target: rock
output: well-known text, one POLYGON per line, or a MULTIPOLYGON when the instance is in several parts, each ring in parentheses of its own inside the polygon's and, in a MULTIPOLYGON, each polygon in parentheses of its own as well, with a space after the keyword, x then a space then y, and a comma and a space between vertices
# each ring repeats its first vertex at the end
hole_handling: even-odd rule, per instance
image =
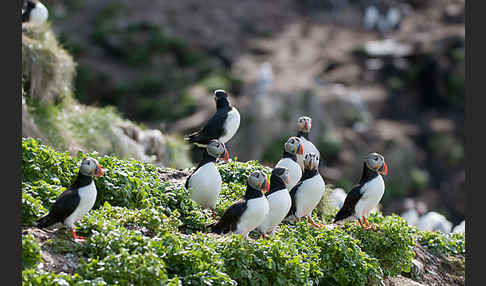
POLYGON ((449 233, 451 231, 452 227, 452 223, 445 218, 445 216, 433 211, 432 211, 420 217, 416 225, 419 230, 424 231, 440 231, 445 233, 449 233))
POLYGON ((422 284, 409 278, 404 277, 400 275, 396 276, 398 277, 389 277, 385 279, 384 284, 386 286, 424 286, 424 284, 422 284))
POLYGON ((415 209, 411 209, 411 210, 406 211, 403 213, 399 215, 406 220, 410 225, 416 225, 417 222, 419 218, 417 211, 415 209))
POLYGON ((387 39, 380 41, 370 41, 364 44, 364 49, 367 55, 371 57, 403 57, 412 54, 414 48, 410 44, 402 43, 389 39, 387 39))

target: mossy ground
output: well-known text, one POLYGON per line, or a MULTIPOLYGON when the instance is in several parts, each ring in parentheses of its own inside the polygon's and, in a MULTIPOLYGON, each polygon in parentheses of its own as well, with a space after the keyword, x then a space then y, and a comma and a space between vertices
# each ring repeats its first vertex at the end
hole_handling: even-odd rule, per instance
MULTIPOLYGON (((376 232, 364 232, 355 222, 334 228, 316 229, 303 220, 294 224, 282 224, 274 236, 266 240, 253 233, 247 242, 238 234, 223 236, 209 234, 207 225, 212 222, 210 212, 202 209, 190 199, 190 193, 183 188, 185 176, 174 181, 160 175, 169 171, 134 160, 122 160, 116 157, 80 153, 77 157, 57 152, 33 139, 22 139, 22 219, 24 232, 34 229, 35 220, 46 214, 57 196, 68 187, 83 157, 90 155, 98 159, 104 170, 104 176, 95 179, 98 195, 95 207, 77 225, 77 233, 87 237, 87 243, 81 244, 72 242, 68 233, 62 228, 49 232, 52 236, 41 241, 26 234, 22 236, 23 285, 149 285, 278 285, 380 285, 385 277, 410 272, 414 255, 415 236, 424 237, 398 216, 373 215, 369 220, 377 226, 376 232), (71 274, 51 270, 39 255, 39 250, 76 258, 79 262, 71 274)), ((271 170, 255 161, 232 163, 217 165, 223 178, 223 188, 216 212, 219 218, 227 206, 242 196, 248 174, 257 169, 269 174, 271 170)), ((462 256, 465 249, 457 246, 465 241, 453 240, 454 247, 462 256)), ((327 218, 319 219, 316 210, 313 215, 316 221, 328 224, 327 218)), ((442 235, 439 239, 447 245, 452 242, 442 235)))

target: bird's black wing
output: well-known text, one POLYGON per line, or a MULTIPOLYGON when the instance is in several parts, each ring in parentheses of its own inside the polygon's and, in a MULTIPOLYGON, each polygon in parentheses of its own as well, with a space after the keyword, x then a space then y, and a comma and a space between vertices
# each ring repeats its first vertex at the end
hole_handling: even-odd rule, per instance
POLYGON ((71 215, 79 204, 80 198, 77 192, 72 189, 68 189, 62 193, 57 199, 50 211, 48 215, 38 220, 38 227, 48 227, 48 226, 58 222, 62 222, 70 215, 71 215))
POLYGON ((218 234, 222 234, 227 233, 231 231, 235 231, 238 222, 241 216, 245 210, 247 202, 244 200, 239 200, 231 205, 223 214, 219 221, 212 226, 211 227, 213 232, 218 234))
POLYGON ((298 189, 302 184, 304 180, 300 180, 299 183, 292 188, 289 193, 291 198, 291 207, 286 217, 288 217, 295 214, 296 210, 296 201, 295 197, 298 189))
POLYGON ((359 200, 363 195, 360 190, 361 190, 362 185, 358 184, 348 193, 343 204, 343 205, 336 215, 334 221, 335 222, 349 217, 353 215, 355 211, 355 207, 357 203, 359 200))
POLYGON ((207 144, 213 139, 219 139, 223 135, 224 131, 224 124, 226 120, 228 113, 228 109, 223 109, 217 111, 201 130, 196 132, 189 135, 185 138, 189 143, 194 143, 207 144))

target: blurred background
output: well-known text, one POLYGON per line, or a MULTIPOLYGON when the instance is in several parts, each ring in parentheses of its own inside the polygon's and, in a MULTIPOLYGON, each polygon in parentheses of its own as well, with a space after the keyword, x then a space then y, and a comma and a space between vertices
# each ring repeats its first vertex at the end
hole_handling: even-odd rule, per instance
MULTIPOLYGON (((311 139, 322 153, 321 172, 327 183, 347 191, 360 179, 363 157, 371 151, 383 154, 389 167, 382 210, 386 214, 416 210, 420 215, 432 210, 442 214, 455 226, 465 219, 464 117, 465 73, 465 0, 344 0, 204 1, 196 0, 174 1, 138 0, 43 0, 49 11, 50 25, 59 44, 72 58, 72 98, 84 106, 102 108, 103 112, 117 114, 125 120, 115 122, 120 129, 110 131, 113 137, 127 137, 126 141, 110 139, 110 144, 95 144, 97 135, 80 143, 68 138, 60 148, 72 151, 82 148, 108 154, 127 155, 163 166, 186 168, 193 165, 192 150, 181 139, 183 135, 198 129, 215 111, 213 91, 222 87, 231 94, 231 103, 240 110, 242 120, 239 131, 228 144, 232 156, 241 161, 258 160, 272 167, 281 157, 285 139, 296 134, 297 117, 304 115, 312 117, 311 139)), ((23 136, 36 135, 54 143, 54 135, 43 132, 48 108, 32 103, 34 81, 30 79, 23 87, 32 117, 31 126, 23 124, 23 136)), ((23 72, 27 65, 23 45, 23 72)), ((87 118, 93 120, 99 114, 93 111, 87 118)))

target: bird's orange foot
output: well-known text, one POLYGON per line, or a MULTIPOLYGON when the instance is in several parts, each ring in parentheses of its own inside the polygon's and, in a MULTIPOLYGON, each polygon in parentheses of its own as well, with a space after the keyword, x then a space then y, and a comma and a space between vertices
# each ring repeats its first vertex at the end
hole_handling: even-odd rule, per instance
POLYGON ((314 227, 318 228, 322 228, 324 225, 314 222, 311 216, 309 216, 307 217, 309 221, 314 227))
POLYGON ((78 236, 74 230, 75 229, 71 229, 71 232, 73 236, 74 241, 79 242, 86 242, 86 238, 82 236, 78 236))

